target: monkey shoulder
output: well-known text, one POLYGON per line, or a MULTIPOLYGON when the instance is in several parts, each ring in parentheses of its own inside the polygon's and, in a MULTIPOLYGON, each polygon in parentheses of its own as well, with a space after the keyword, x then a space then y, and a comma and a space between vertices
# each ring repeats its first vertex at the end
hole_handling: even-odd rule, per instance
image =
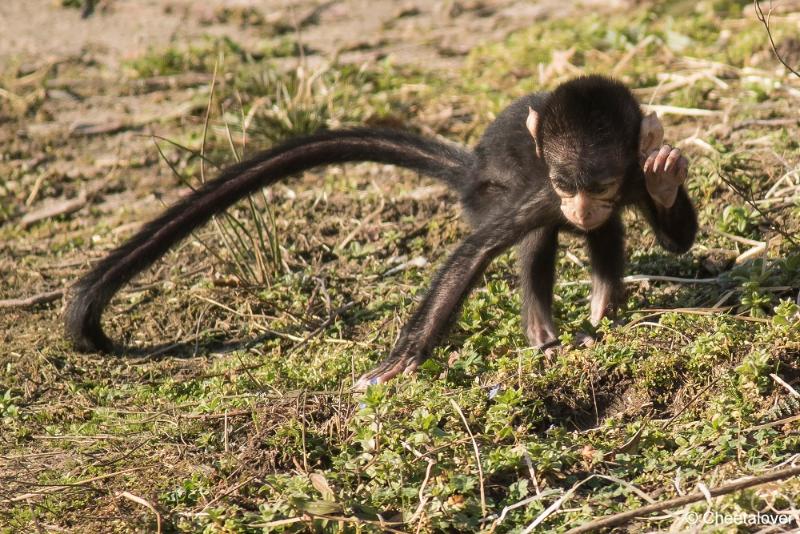
POLYGON ((533 93, 520 98, 505 108, 487 128, 475 149, 477 160, 477 170, 480 175, 479 180, 502 184, 511 191, 517 186, 529 186, 531 181, 540 182, 546 175, 546 166, 536 155, 534 142, 526 126, 529 107, 540 108, 547 93, 533 93))
POLYGON ((493 149, 500 143, 505 144, 520 144, 531 147, 533 143, 526 126, 526 122, 529 107, 538 111, 543 104, 547 93, 532 93, 517 99, 504 109, 487 128, 478 144, 478 148, 493 149))

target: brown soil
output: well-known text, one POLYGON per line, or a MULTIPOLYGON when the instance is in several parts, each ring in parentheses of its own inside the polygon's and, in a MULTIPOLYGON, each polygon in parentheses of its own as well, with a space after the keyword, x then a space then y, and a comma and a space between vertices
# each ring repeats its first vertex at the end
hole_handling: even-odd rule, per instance
MULTIPOLYGON (((357 62, 390 54, 397 61, 452 66, 469 50, 481 41, 492 41, 545 17, 571 15, 577 6, 557 0, 546 0, 534 3, 511 0, 472 0, 432 2, 421 0, 212 0, 201 2, 186 0, 99 0, 92 14, 82 19, 82 10, 61 8, 58 2, 8 0, 0 4, 0 60, 21 56, 36 61, 72 57, 89 53, 103 64, 114 66, 123 60, 166 45, 208 35, 216 36, 229 35, 245 46, 253 45, 277 32, 295 31, 303 42, 324 57, 340 52, 343 60, 357 62)), ((587 0, 579 4, 590 8, 617 9, 631 2, 626 0, 587 0)))

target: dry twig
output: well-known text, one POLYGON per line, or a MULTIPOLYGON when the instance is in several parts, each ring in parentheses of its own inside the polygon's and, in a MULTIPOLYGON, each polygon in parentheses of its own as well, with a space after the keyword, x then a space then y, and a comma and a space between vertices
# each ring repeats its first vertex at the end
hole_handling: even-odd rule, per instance
POLYGON ((9 308, 25 308, 47 303, 53 302, 63 297, 64 290, 60 289, 41 293, 28 297, 0 300, 0 309, 9 308))
POLYGON ((484 518, 487 514, 487 510, 486 506, 484 477, 481 463, 480 452, 477 443, 466 419, 461 409, 455 400, 451 399, 451 404, 462 420, 471 440, 475 454, 480 484, 480 491, 482 514, 484 518))
MULTIPOLYGON (((697 491, 690 494, 654 503, 635 509, 596 519, 585 524, 567 531, 567 534, 578 534, 621 525, 626 523, 635 518, 704 500, 708 497, 704 491, 697 491)), ((707 489, 707 493, 712 497, 724 495, 740 490, 780 480, 784 480, 800 475, 800 466, 795 466, 754 477, 738 480, 715 488, 707 489)))
POLYGON ((118 494, 117 496, 131 501, 147 508, 154 514, 156 515, 157 523, 157 534, 161 534, 162 530, 162 519, 161 515, 151 503, 144 499, 129 492, 125 491, 118 494))
POLYGON ((764 26, 772 49, 776 57, 791 73, 800 78, 800 73, 789 65, 778 52, 771 32, 770 24, 770 20, 772 12, 771 1, 770 2, 770 8, 767 14, 765 15, 761 7, 759 0, 754 0, 754 6, 757 18, 764 26))
POLYGON ((91 483, 145 469, 150 466, 138 466, 111 473, 101 475, 79 481, 74 483, 52 484, 47 485, 41 484, 42 488, 40 491, 27 493, 6 499, 0 500, 0 503, 10 503, 24 501, 37 497, 43 496, 52 493, 69 488, 89 486, 91 483))

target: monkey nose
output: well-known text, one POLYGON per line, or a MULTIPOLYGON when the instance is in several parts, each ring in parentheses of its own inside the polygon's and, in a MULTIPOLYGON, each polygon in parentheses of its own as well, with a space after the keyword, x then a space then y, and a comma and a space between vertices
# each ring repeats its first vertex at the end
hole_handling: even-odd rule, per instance
POLYGON ((590 211, 583 211, 579 210, 575 214, 577 221, 581 226, 585 226, 592 221, 593 217, 593 213, 590 211))
POLYGON ((583 212, 576 214, 577 224, 584 230, 592 230, 596 228, 602 224, 605 218, 599 213, 592 211, 587 212, 583 212))

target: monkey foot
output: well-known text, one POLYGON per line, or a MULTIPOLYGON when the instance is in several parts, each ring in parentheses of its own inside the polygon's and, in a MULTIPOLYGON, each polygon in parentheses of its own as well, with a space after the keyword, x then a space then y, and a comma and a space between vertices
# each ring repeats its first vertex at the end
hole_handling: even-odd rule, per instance
POLYGON ((596 344, 598 340, 596 336, 585 332, 579 332, 575 334, 574 340, 574 344, 579 347, 587 348, 591 347, 596 344))
POLYGON ((553 339, 543 343, 539 343, 534 346, 538 349, 543 352, 547 360, 551 360, 555 358, 558 354, 561 351, 562 347, 558 339, 553 339))
MULTIPOLYGON (((534 347, 543 352, 547 360, 552 361, 564 348, 557 339, 553 339, 547 342, 536 344, 534 347)), ((593 346, 598 342, 599 338, 595 335, 584 332, 577 332, 569 346, 577 348, 588 348, 593 346)))
POLYGON ((390 356, 380 364, 372 370, 364 374, 357 380, 352 389, 357 392, 362 392, 366 390, 368 386, 385 383, 401 373, 406 375, 414 373, 421 362, 417 358, 410 356, 404 356, 394 357, 390 356))

